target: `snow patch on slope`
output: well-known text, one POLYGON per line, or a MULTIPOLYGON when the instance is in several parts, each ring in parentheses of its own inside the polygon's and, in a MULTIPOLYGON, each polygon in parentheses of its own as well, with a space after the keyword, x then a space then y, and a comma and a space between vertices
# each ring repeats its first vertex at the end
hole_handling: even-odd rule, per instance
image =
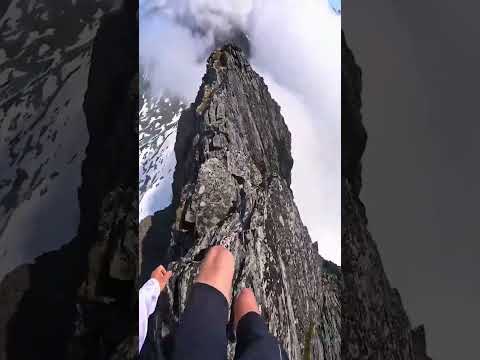
POLYGON ((170 96, 164 96, 156 97, 151 95, 148 79, 144 77, 140 86, 141 96, 141 103, 139 127, 139 196, 140 200, 139 211, 139 221, 167 207, 172 202, 172 189, 173 175, 176 164, 174 149, 178 121, 185 106, 183 102, 177 98, 170 96))
MULTIPOLYGON (((139 218, 140 220, 148 216, 152 215, 157 211, 159 211, 170 205, 172 198, 172 189, 173 175, 176 164, 176 160, 174 150, 175 141, 177 132, 175 127, 168 135, 165 141, 158 151, 159 155, 158 157, 160 165, 157 172, 158 180, 151 185, 144 193, 141 200, 139 210, 139 218)), ((142 157, 148 160, 144 162, 155 161, 155 156, 149 157, 150 148, 149 150, 145 151, 142 157)), ((148 172, 141 175, 144 177, 150 176, 148 172)))

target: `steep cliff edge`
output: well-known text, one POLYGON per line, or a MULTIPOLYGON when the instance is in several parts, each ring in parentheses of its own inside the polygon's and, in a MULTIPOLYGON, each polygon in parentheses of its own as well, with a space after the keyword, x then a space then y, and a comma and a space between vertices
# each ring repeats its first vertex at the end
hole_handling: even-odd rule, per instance
MULTIPOLYGON (((340 359, 340 305, 338 297, 341 285, 339 272, 335 265, 326 263, 319 254, 317 245, 312 243, 306 228, 302 223, 289 186, 293 161, 290 152, 290 134, 281 115, 279 106, 271 97, 263 80, 251 67, 241 50, 234 46, 228 45, 213 52, 208 61, 206 74, 196 99, 190 108, 184 111, 179 121, 175 149, 177 161, 173 186, 173 201, 170 207, 144 220, 140 227, 140 238, 142 249, 142 271, 144 278, 160 260, 175 272, 168 288, 161 298, 150 331, 150 341, 155 342, 160 338, 167 353, 170 349, 169 341, 185 305, 189 289, 206 249, 212 245, 223 244, 234 253, 236 260, 233 295, 246 285, 253 288, 270 329, 279 339, 292 360, 301 359, 308 352, 312 359, 340 359)), ((228 349, 232 356, 234 344, 228 349)))
POLYGON ((384 271, 379 252, 368 230, 365 209, 359 197, 361 186, 361 158, 365 148, 367 137, 362 123, 361 108, 361 72, 342 34, 342 267, 344 282, 344 290, 342 294, 342 359, 394 359, 411 360, 430 359, 426 354, 425 339, 423 328, 412 331, 411 325, 397 290, 391 287, 384 271))

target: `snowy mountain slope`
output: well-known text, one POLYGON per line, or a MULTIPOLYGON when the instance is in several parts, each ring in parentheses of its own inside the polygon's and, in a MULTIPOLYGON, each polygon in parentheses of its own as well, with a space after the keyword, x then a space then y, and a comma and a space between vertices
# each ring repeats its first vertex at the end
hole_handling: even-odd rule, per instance
POLYGON ((20 263, 31 260, 41 253, 57 248, 75 235, 79 216, 77 191, 81 181, 80 170, 88 137, 82 105, 87 83, 90 60, 90 50, 102 15, 114 9, 114 1, 88 1, 64 3, 60 6, 45 0, 32 2, 14 0, 1 5, 0 17, 0 35, 2 42, 0 49, 0 264, 0 277, 20 263), (51 204, 51 211, 44 211, 51 204))
MULTIPOLYGON (((8 221, 0 240, 0 247, 9 251, 0 261, 2 272, 14 266, 0 281, 0 359, 134 359, 138 351, 134 341, 137 332, 134 326, 136 289, 135 282, 138 243, 136 238, 138 209, 137 187, 138 105, 138 41, 135 2, 127 1, 120 11, 107 13, 98 20, 92 16, 109 1, 86 0, 63 3, 48 0, 47 4, 55 8, 45 12, 55 14, 46 25, 56 35, 31 46, 22 42, 41 26, 35 8, 40 1, 21 2, 23 14, 15 38, 2 43, 8 56, 6 72, 25 71, 22 82, 2 84, 1 93, 9 86, 9 103, 2 105, 1 143, 4 151, 0 160, 3 170, 12 167, 11 173, 0 172, 1 177, 8 175, 1 199, 1 219, 8 221), (58 62, 48 62, 49 53, 36 54, 46 41, 52 49, 58 62), (85 39, 75 31, 86 28, 89 32, 88 44, 75 50, 85 39)), ((6 10, 1 4, 0 15, 6 10)))
POLYGON ((154 96, 148 83, 147 75, 143 74, 140 84, 139 139, 139 195, 140 201, 139 220, 162 209, 170 204, 172 195, 171 186, 176 163, 174 149, 178 119, 186 106, 184 102, 177 97, 165 95, 158 97, 154 96))

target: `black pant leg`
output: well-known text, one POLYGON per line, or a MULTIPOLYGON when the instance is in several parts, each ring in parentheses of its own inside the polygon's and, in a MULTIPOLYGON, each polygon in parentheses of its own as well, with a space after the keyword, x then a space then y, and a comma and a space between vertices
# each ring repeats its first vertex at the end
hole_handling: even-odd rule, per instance
POLYGON ((139 360, 167 360, 161 346, 160 341, 158 341, 158 334, 154 333, 152 322, 149 321, 147 335, 143 345, 139 354, 139 360), (157 337, 157 339, 154 338, 157 337))
POLYGON ((225 360, 227 357, 227 337, 226 328, 228 320, 228 303, 223 294, 214 288, 205 284, 197 283, 192 286, 190 295, 184 312, 181 317, 179 325, 175 335, 175 346, 173 356, 173 360, 225 360))
POLYGON ((288 357, 276 338, 269 333, 268 328, 263 318, 258 314, 254 312, 250 312, 242 317, 238 324, 236 333, 237 335, 237 341, 234 360, 288 360, 288 357))

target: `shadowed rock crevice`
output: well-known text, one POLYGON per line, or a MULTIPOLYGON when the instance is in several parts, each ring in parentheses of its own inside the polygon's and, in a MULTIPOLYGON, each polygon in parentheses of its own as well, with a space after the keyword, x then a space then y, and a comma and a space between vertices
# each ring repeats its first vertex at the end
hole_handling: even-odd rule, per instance
MULTIPOLYGON (((324 263, 300 218, 290 187, 293 160, 291 156, 291 135, 280 112, 280 107, 271 97, 263 80, 251 67, 242 51, 235 46, 227 45, 211 54, 207 63, 207 70, 195 102, 183 112, 179 121, 175 151, 177 162, 173 186, 173 204, 174 218, 168 219, 164 211, 144 220, 145 237, 140 239, 143 247, 154 241, 169 244, 167 253, 148 253, 142 250, 142 255, 150 264, 163 258, 174 274, 155 314, 150 328, 149 343, 163 341, 166 352, 170 351, 169 342, 184 308, 189 290, 205 252, 210 246, 222 244, 234 253, 236 260, 233 295, 246 286, 253 288, 272 333, 277 336, 292 360, 304 359, 306 338, 311 335, 309 352, 313 359, 339 359, 340 347, 340 325, 338 291, 339 273, 326 274, 321 270, 324 263), (168 228, 148 227, 148 223, 162 223, 168 228), (162 334, 157 340, 151 334, 162 334), (308 332, 312 326, 318 330, 308 332)), ((229 357, 233 356, 234 343, 229 348, 229 357)), ((145 277, 150 269, 141 269, 145 277)))

